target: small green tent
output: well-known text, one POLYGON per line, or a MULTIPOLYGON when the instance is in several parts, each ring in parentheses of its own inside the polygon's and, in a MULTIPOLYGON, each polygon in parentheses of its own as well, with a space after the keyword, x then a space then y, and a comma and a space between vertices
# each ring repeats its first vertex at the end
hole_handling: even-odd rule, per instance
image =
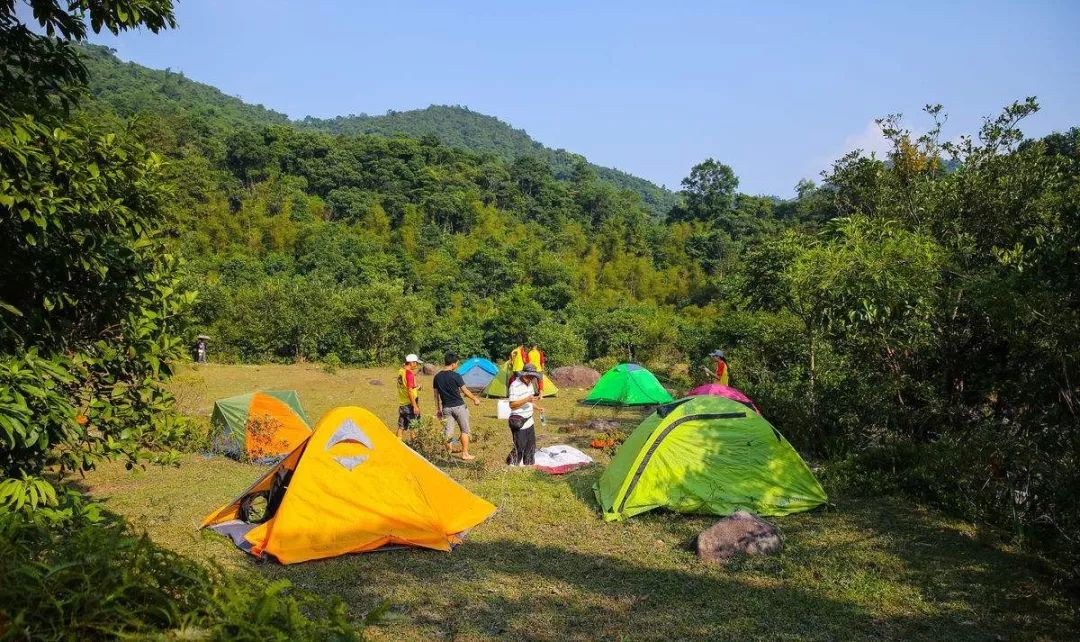
POLYGON ((633 363, 622 363, 611 368, 598 380, 584 400, 585 404, 602 405, 654 405, 668 403, 673 401, 671 394, 667 392, 652 373, 641 365, 633 363))
MULTIPOLYGON (((483 390, 482 394, 489 397, 507 398, 508 394, 509 380, 511 372, 510 362, 506 361, 500 365, 496 374, 483 390)), ((559 390, 553 381, 549 378, 545 372, 543 376, 543 397, 551 397, 557 395, 559 390)))
POLYGON ((741 509, 763 516, 779 516, 811 509, 827 501, 826 494, 806 464, 786 439, 762 417, 737 401, 717 396, 689 397, 661 407, 640 424, 615 454, 610 464, 593 488, 607 521, 619 520, 660 507, 680 512, 728 515, 741 509))
POLYGON ((216 400, 211 418, 213 450, 236 457, 242 455, 255 459, 262 457, 286 454, 310 434, 309 423, 296 392, 291 390, 262 391, 216 400))

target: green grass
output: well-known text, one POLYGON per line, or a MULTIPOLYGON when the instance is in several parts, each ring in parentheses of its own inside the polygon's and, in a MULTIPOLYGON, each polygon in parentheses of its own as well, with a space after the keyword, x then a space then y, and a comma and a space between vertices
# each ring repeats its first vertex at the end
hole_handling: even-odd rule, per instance
MULTIPOLYGON (((827 508, 776 520, 785 535, 784 553, 771 558, 737 560, 724 569, 699 564, 690 547, 696 535, 716 519, 656 512, 621 523, 602 522, 590 489, 607 459, 600 453, 597 465, 559 478, 500 465, 510 443, 504 424, 494 419, 494 401, 487 401, 477 414, 477 463, 443 463, 454 478, 501 508, 453 553, 413 550, 348 556, 286 567, 252 561, 223 538, 194 530, 205 515, 246 488, 264 468, 201 455, 189 455, 179 468, 150 468, 133 475, 119 466, 105 466, 85 479, 90 492, 150 534, 159 545, 195 558, 213 560, 234 571, 285 579, 323 595, 338 595, 360 616, 387 598, 393 605, 388 618, 368 632, 374 639, 403 640, 511 638, 520 640, 835 639, 1068 639, 1080 629, 1077 604, 1057 590, 1039 562, 1001 543, 997 534, 915 506, 900 498, 859 499, 835 496, 827 508)), ((295 388, 313 419, 336 405, 362 404, 390 423, 397 415, 392 370, 342 370, 332 375, 308 366, 211 366, 184 371, 173 384, 186 411, 208 415, 213 399, 259 388, 295 388)), ((549 420, 539 442, 584 445, 592 435, 579 426, 590 417, 612 417, 612 410, 586 411, 575 404, 585 391, 564 390, 561 397, 547 401, 549 420)), ((424 377, 423 409, 431 409, 429 381, 424 377)), ((626 411, 618 415, 631 429, 639 415, 626 411)))

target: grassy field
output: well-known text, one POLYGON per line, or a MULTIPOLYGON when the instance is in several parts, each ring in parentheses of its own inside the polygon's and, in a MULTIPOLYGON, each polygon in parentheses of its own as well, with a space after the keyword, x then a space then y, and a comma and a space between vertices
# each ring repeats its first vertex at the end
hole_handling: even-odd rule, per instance
MULTIPOLYGON (((501 509, 452 554, 415 550, 356 555, 286 567, 253 561, 221 537, 194 530, 205 515, 246 488, 264 468, 206 455, 190 455, 179 468, 152 468, 133 474, 109 465, 87 476, 87 488, 165 547, 245 573, 284 579, 324 595, 339 595, 358 616, 387 599, 393 605, 387 618, 369 633, 377 640, 672 640, 813 639, 1040 640, 1076 638, 1080 627, 1077 606, 1054 588, 1038 562, 1000 543, 996 534, 892 498, 869 500, 832 496, 830 507, 776 520, 785 535, 784 553, 771 558, 739 560, 722 569, 699 564, 691 548, 696 534, 716 519, 656 512, 621 523, 603 523, 590 490, 607 459, 599 453, 597 465, 558 478, 500 464, 510 444, 505 424, 494 419, 495 401, 487 401, 474 415, 477 461, 443 464, 453 477, 501 509)), ((332 407, 349 404, 366 406, 389 423, 397 417, 392 369, 342 370, 332 375, 310 366, 209 366, 184 370, 173 384, 185 412, 208 417, 213 399, 258 389, 295 388, 313 420, 332 407)), ((585 391, 565 389, 560 397, 547 401, 549 421, 538 442, 583 445, 592 437, 579 426, 590 417, 616 417, 632 427, 641 416, 635 412, 589 411, 576 405, 585 391)), ((432 409, 429 377, 423 377, 422 408, 432 409)))

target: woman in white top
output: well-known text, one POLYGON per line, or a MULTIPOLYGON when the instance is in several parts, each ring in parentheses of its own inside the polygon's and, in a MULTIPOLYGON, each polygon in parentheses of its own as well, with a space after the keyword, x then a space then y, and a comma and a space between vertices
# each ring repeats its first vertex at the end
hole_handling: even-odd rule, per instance
POLYGON ((534 411, 544 412, 538 402, 540 398, 537 394, 537 385, 542 375, 532 363, 525 365, 521 371, 516 372, 510 384, 508 394, 511 411, 509 422, 513 443, 513 448, 507 458, 507 464, 511 466, 533 466, 536 441, 534 423, 534 411))

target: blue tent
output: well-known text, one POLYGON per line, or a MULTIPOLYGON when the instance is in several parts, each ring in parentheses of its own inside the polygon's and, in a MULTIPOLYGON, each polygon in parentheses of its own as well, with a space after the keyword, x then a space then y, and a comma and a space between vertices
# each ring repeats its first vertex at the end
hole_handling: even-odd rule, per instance
POLYGON ((498 366, 488 359, 480 357, 473 357, 460 364, 456 371, 461 374, 468 388, 474 390, 483 390, 494 377, 498 371, 498 366))

